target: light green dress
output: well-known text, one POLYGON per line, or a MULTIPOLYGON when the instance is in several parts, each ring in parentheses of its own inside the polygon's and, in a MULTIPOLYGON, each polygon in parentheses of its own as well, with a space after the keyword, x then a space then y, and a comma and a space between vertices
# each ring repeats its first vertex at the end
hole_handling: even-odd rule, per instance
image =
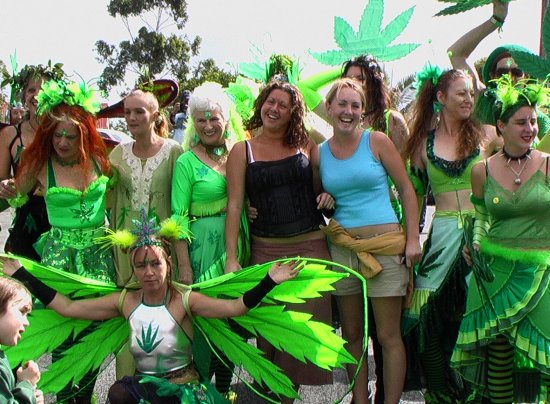
MULTIPOLYGON (((171 216, 171 201, 172 175, 176 161, 182 152, 182 148, 176 141, 166 138, 164 143, 156 155, 147 159, 139 159, 133 152, 133 142, 116 146, 110 154, 109 158, 113 168, 116 172, 118 177, 117 181, 109 196, 108 205, 111 209, 110 228, 114 230, 133 228, 132 219, 140 218, 140 212, 143 207, 152 215, 156 216, 161 221, 171 216)), ((117 284, 122 287, 134 278, 130 262, 129 256, 118 248, 114 248, 114 254, 117 276, 117 284)), ((175 254, 171 254, 175 261, 175 254)))

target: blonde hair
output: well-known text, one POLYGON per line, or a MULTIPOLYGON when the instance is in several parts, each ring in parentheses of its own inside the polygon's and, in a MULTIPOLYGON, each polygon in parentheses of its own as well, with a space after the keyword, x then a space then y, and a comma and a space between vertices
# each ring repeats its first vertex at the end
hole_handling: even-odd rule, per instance
POLYGON ((135 89, 130 92, 125 98, 125 100, 130 97, 135 96, 141 96, 145 98, 147 109, 152 113, 159 112, 159 114, 155 121, 154 126, 155 133, 159 136, 165 138, 169 138, 169 125, 168 120, 164 112, 160 110, 158 99, 156 97, 153 92, 144 91, 139 89, 135 89))
POLYGON ((362 107, 364 108, 366 101, 366 97, 363 89, 360 83, 353 79, 347 78, 343 78, 336 81, 331 88, 327 94, 325 104, 330 105, 339 94, 343 88, 349 88, 358 93, 361 99, 362 107))

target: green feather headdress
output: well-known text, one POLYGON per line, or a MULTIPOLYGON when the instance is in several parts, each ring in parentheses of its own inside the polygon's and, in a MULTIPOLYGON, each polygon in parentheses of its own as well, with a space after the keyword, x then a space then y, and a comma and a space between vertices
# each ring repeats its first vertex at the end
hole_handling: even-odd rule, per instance
POLYGON ((416 94, 418 95, 424 87, 426 83, 430 80, 434 86, 437 86, 440 78, 443 73, 443 71, 439 66, 428 63, 422 70, 417 73, 415 79, 414 88, 416 88, 416 94))
POLYGON ((38 102, 37 115, 42 115, 43 113, 51 111, 55 107, 63 103, 73 106, 75 105, 79 106, 89 113, 94 114, 100 109, 100 104, 97 98, 97 90, 90 87, 84 82, 79 83, 62 80, 51 80, 44 83, 37 97, 38 102))
POLYGON ((512 79, 511 75, 507 74, 493 81, 496 85, 494 89, 488 89, 489 95, 495 98, 493 119, 495 124, 497 119, 512 115, 516 110, 523 106, 531 106, 535 108, 538 106, 545 106, 550 104, 550 89, 546 85, 548 77, 542 82, 532 79, 524 79, 516 81, 512 79))
POLYGON ((11 89, 10 96, 10 104, 13 104, 17 98, 21 98, 23 95, 23 90, 30 80, 34 78, 43 78, 47 80, 60 80, 65 77, 65 73, 62 68, 63 64, 61 63, 52 64, 50 60, 46 66, 40 65, 26 65, 18 72, 17 62, 14 55, 11 59, 12 67, 13 72, 11 76, 6 70, 3 80, 0 84, 0 88, 10 84, 11 89))
POLYGON ((95 243, 107 247, 116 246, 124 250, 132 251, 144 246, 158 246, 162 247, 162 239, 174 240, 183 239, 191 239, 191 234, 188 228, 184 223, 184 220, 177 220, 172 218, 168 218, 164 220, 159 224, 156 216, 149 216, 146 210, 142 208, 141 213, 141 218, 131 220, 135 228, 131 230, 125 229, 114 231, 110 229, 106 229, 106 235, 95 239, 95 243))

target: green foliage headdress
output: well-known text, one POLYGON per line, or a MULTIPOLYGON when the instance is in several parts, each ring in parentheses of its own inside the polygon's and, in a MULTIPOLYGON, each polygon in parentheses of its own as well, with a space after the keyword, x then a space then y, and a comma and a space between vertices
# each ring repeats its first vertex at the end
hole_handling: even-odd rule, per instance
POLYGON ((429 79, 435 87, 439 84, 439 80, 442 74, 443 74, 443 70, 439 66, 428 63, 423 69, 416 74, 414 86, 416 90, 417 94, 421 92, 422 88, 423 88, 429 79))
POLYGON ((414 11, 414 7, 409 8, 394 19, 382 29, 384 6, 384 0, 370 0, 363 12, 357 33, 347 21, 340 17, 335 17, 334 32, 334 37, 339 49, 322 52, 311 52, 312 56, 324 64, 335 66, 339 65, 359 54, 370 54, 380 61, 390 61, 400 59, 415 50, 420 45, 415 43, 391 44, 406 28, 414 11))
POLYGON ((11 76, 6 70, 3 80, 0 84, 0 88, 7 85, 11 85, 10 104, 13 104, 17 98, 22 99, 24 96, 23 91, 30 80, 34 78, 43 78, 46 80, 60 80, 65 77, 65 73, 62 68, 63 64, 61 63, 52 64, 50 60, 46 66, 40 65, 26 65, 18 72, 17 62, 13 56, 11 60, 13 72, 11 76))
POLYGON ((486 91, 487 95, 493 98, 494 102, 492 118, 493 120, 492 124, 496 124, 496 120, 506 120, 520 108, 524 106, 530 106, 534 108, 538 106, 545 106, 550 104, 550 88, 546 87, 547 79, 542 82, 531 79, 526 79, 514 81, 510 75, 505 75, 494 81, 497 87, 486 91))
POLYGON ((79 83, 60 80, 51 80, 42 84, 42 88, 37 97, 38 102, 37 115, 41 115, 46 112, 50 111, 55 107, 63 103, 72 106, 79 106, 89 113, 94 114, 100 109, 100 104, 97 95, 97 90, 90 87, 84 82, 79 83))

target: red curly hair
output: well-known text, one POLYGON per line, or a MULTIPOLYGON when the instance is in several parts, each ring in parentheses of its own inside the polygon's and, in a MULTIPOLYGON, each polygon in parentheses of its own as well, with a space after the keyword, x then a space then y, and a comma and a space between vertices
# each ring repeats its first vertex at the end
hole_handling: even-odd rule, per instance
POLYGON ((98 165, 102 173, 109 176, 111 175, 111 167, 107 155, 106 146, 96 128, 96 120, 94 116, 79 106, 71 106, 63 103, 56 106, 50 111, 40 117, 40 124, 35 134, 33 142, 24 150, 21 159, 22 164, 18 170, 17 179, 22 175, 35 177, 50 158, 55 152, 53 145, 53 135, 58 124, 63 121, 71 121, 76 125, 80 133, 80 163, 79 165, 83 172, 89 172, 90 169, 94 169, 94 162, 98 165))

